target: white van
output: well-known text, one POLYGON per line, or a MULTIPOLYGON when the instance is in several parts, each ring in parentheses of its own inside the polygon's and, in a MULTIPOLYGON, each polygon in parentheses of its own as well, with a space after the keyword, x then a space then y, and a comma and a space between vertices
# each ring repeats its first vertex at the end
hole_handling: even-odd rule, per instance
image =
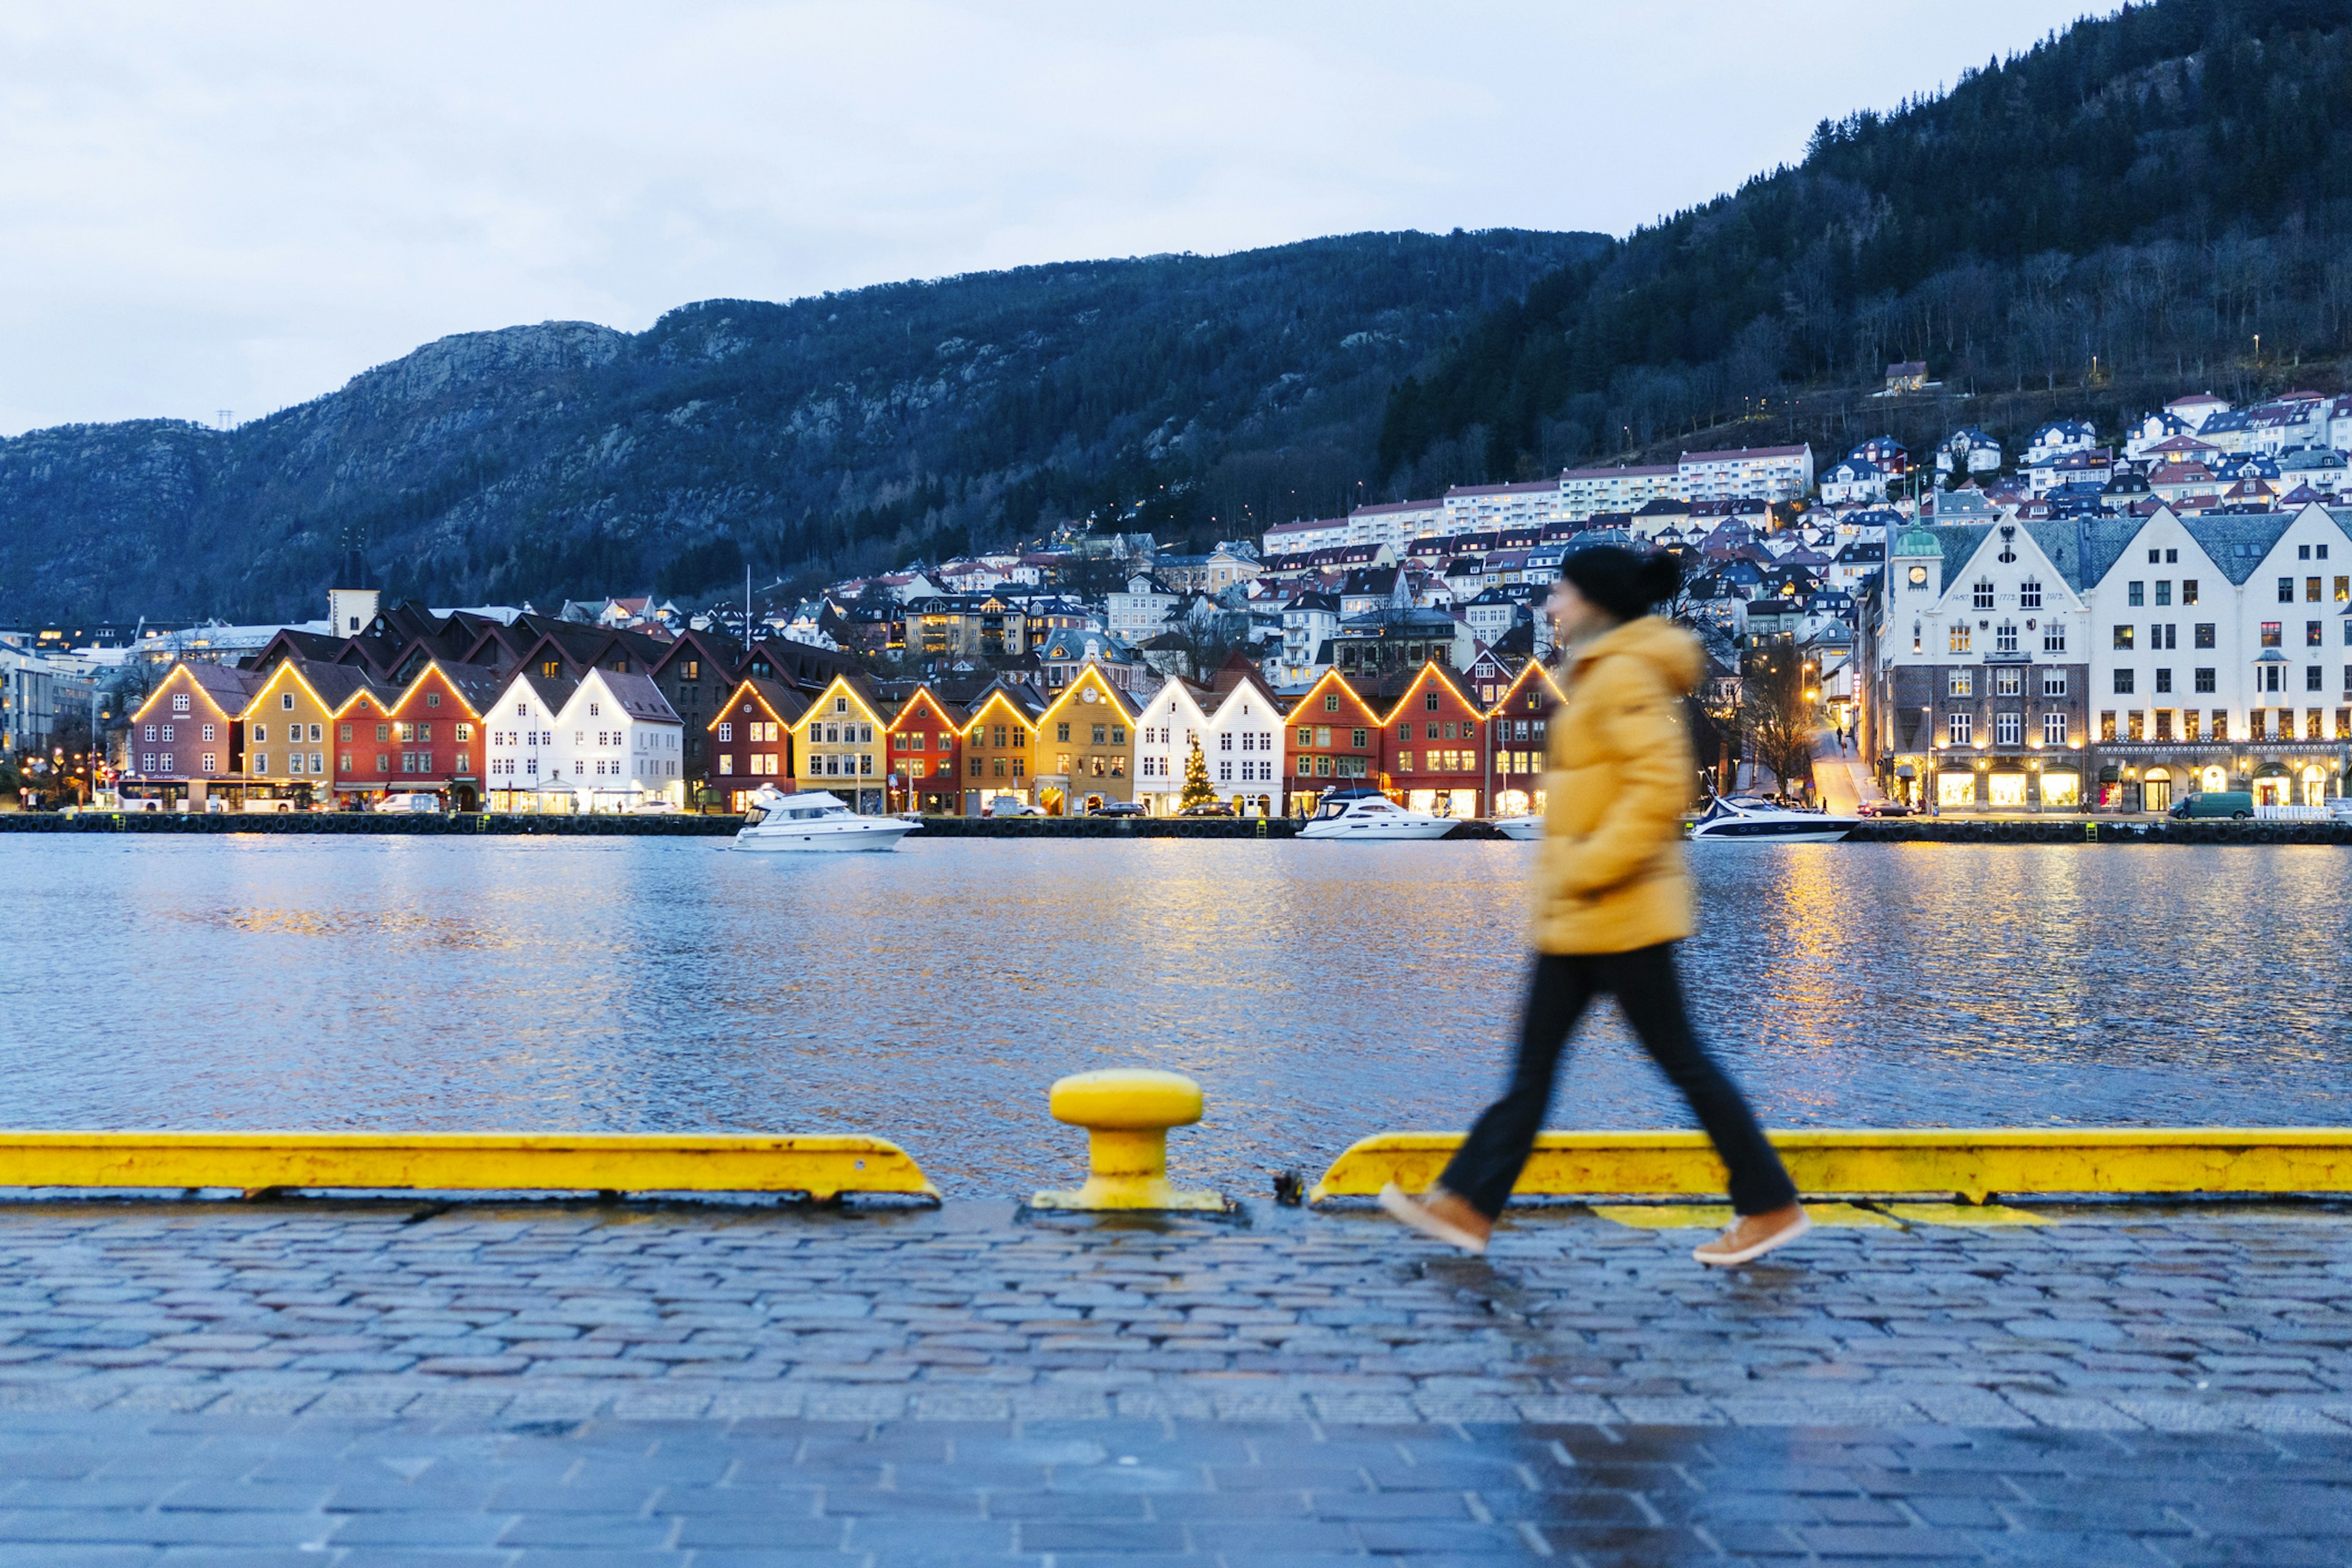
POLYGON ((422 792, 401 792, 388 795, 373 808, 379 812, 400 813, 436 813, 442 809, 439 797, 434 794, 422 792))

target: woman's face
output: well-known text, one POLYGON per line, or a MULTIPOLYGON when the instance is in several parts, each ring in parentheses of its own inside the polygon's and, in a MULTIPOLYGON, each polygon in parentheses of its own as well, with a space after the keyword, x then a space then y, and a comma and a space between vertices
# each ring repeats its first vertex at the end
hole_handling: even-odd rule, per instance
POLYGON ((1552 622, 1556 641, 1564 644, 1578 643, 1613 627, 1615 620, 1587 598, 1564 576, 1554 584, 1547 607, 1552 622))

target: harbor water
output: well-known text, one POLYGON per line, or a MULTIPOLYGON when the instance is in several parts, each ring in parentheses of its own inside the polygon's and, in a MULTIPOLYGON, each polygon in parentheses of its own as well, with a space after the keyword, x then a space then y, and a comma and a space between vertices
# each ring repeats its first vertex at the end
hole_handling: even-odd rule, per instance
MULTIPOLYGON (((17 1127, 866 1131, 899 1141, 951 1194, 1010 1194, 1071 1175, 1084 1138, 1045 1117, 1046 1088, 1061 1074, 1127 1063, 1191 1073, 1208 1089, 1208 1121, 1171 1142, 1179 1173, 1255 1194, 1280 1166, 1312 1168, 1370 1131, 1465 1126, 1505 1073, 1524 972, 1522 889, 1534 847, 1490 842, 1344 846, 1298 842, 910 840, 895 855, 754 858, 714 840, 33 837, 0 838, 14 919, 0 954, 0 1122, 17 1127)), ((1715 846, 1693 851, 1705 928, 1683 953, 1699 1025, 1774 1125, 2341 1124, 2352 1121, 2352 984, 2344 850, 2325 847, 1715 846)), ((1583 1033, 1549 1120, 1557 1127, 1679 1127, 1689 1121, 1605 1005, 1583 1033)))

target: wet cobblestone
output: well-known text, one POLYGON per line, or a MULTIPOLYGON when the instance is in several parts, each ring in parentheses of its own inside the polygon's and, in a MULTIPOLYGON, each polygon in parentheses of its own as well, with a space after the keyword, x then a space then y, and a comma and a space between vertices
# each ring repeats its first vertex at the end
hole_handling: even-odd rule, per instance
POLYGON ((1688 1259, 1692 1234, 1632 1229, 1575 1209, 1517 1216, 1487 1260, 1454 1258, 1370 1216, 1258 1210, 1251 1223, 1021 1219, 1005 1205, 867 1214, 544 1206, 452 1209, 299 1203, 275 1205, 68 1205, 0 1208, 0 1563, 990 1563, 1268 1564, 1368 1554, 1428 1564, 1550 1557, 1571 1563, 1935 1560, 2170 1564, 2352 1562, 2352 1215, 2329 1208, 2098 1210, 2038 1227, 1822 1230, 1768 1268, 1716 1274, 1688 1259))

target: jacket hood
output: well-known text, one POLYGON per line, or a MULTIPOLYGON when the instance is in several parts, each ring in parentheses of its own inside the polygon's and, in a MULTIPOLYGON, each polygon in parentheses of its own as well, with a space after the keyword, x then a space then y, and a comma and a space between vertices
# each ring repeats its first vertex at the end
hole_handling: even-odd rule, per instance
POLYGON ((1652 615, 1627 622, 1580 648, 1573 658, 1572 678, 1580 679, 1591 665, 1602 659, 1622 656, 1649 662, 1677 693, 1693 690, 1704 668, 1703 648, 1695 635, 1669 618, 1652 615))

